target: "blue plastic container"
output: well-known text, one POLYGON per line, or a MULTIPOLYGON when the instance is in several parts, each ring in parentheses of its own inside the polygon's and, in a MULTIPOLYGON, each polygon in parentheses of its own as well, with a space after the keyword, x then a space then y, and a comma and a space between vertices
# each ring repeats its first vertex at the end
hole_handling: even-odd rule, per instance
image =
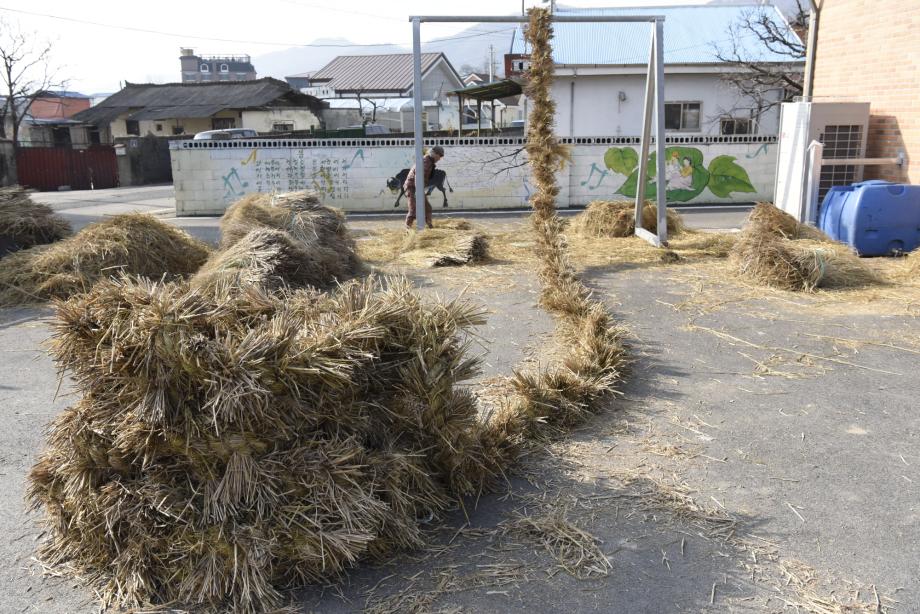
POLYGON ((849 244, 860 256, 879 256, 911 251, 920 246, 920 186, 872 180, 841 187, 833 187, 826 195, 819 212, 819 228, 833 239, 849 244))

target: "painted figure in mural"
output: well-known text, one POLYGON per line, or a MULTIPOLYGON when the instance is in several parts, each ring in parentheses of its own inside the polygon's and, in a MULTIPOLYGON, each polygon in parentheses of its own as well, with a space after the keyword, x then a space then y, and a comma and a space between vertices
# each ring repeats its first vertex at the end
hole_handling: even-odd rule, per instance
POLYGON ((666 174, 665 176, 668 190, 687 190, 691 188, 693 179, 692 175, 693 171, 691 160, 687 157, 681 159, 677 151, 673 151, 666 163, 666 174))
MULTIPOLYGON (((410 170, 403 187, 408 198, 408 212, 406 218, 406 228, 411 230, 416 219, 416 176, 417 170, 414 164, 410 170)), ((436 164, 444 157, 444 149, 440 146, 435 146, 423 157, 423 174, 425 185, 429 183, 431 176, 436 164)), ((428 228, 433 228, 432 215, 432 209, 426 192, 424 196, 425 216, 425 223, 428 228)))
MULTIPOLYGON (((435 189, 440 190, 443 196, 443 207, 449 207, 445 183, 450 192, 454 192, 447 178, 446 172, 440 169, 434 168, 431 173, 430 180, 426 182, 426 195, 430 196, 435 189)), ((395 208, 399 206, 401 198, 405 195, 405 190, 404 185, 410 171, 410 168, 404 168, 394 176, 387 179, 386 185, 392 193, 399 192, 393 206, 395 208)))

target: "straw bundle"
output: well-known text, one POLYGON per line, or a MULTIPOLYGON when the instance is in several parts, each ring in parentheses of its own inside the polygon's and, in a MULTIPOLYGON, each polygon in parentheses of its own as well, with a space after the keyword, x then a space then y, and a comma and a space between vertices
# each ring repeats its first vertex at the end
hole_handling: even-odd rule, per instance
POLYGON ((46 205, 32 202, 29 192, 21 188, 16 186, 7 188, 0 188, 0 257, 9 252, 55 242, 72 234, 72 228, 66 220, 54 214, 53 210, 46 205))
POLYGON ((247 196, 228 208, 221 222, 221 249, 226 249, 239 241, 255 228, 270 228, 287 232, 293 240, 310 249, 314 246, 332 249, 339 254, 341 271, 355 272, 359 267, 353 240, 349 237, 344 215, 341 211, 322 205, 317 194, 311 190, 281 194, 253 194, 247 196))
POLYGON ((847 246, 830 240, 824 233, 810 226, 798 223, 794 218, 768 203, 758 203, 750 215, 748 221, 732 251, 732 258, 739 275, 759 284, 794 291, 812 291, 819 287, 855 287, 878 283, 879 279, 847 246))
POLYGON ((747 227, 758 227, 764 231, 788 239, 809 239, 817 241, 831 241, 827 235, 815 227, 798 222, 793 216, 781 210, 772 203, 764 202, 759 202, 750 213, 747 222, 747 227))
POLYGON ((189 605, 209 610, 255 612, 278 606, 283 589, 330 578, 361 559, 421 543, 418 519, 444 510, 451 498, 476 492, 497 471, 478 439, 476 406, 470 394, 454 384, 475 374, 479 361, 467 357, 467 329, 483 322, 479 310, 461 302, 424 305, 405 280, 351 282, 326 295, 307 290, 270 293, 261 287, 215 283, 206 293, 190 284, 124 279, 99 282, 90 292, 59 304, 51 351, 61 368, 71 370, 84 398, 57 417, 48 437, 48 446, 31 472, 29 496, 48 516, 48 536, 39 554, 50 565, 67 565, 95 585, 104 601, 127 607, 189 605))
POLYGON ((350 272, 343 269, 341 255, 329 247, 318 245, 303 246, 295 241, 284 231, 267 228, 256 228, 224 250, 216 253, 205 263, 191 281, 193 285, 210 286, 223 283, 248 284, 259 284, 272 288, 279 288, 284 285, 295 287, 312 286, 318 288, 324 288, 345 277, 350 272))
MULTIPOLYGON (((581 213, 572 220, 571 228, 574 232, 587 237, 625 237, 632 236, 635 232, 635 203, 628 201, 594 201, 581 213)), ((654 203, 646 202, 642 209, 643 227, 653 233, 657 233, 657 207, 654 203)), ((666 217, 669 237, 685 232, 686 228, 682 218, 676 211, 668 208, 666 217)))
POLYGON ((87 290, 98 281, 121 272, 158 279, 164 276, 181 276, 194 273, 208 257, 208 247, 188 234, 149 215, 139 214, 125 214, 88 226, 72 237, 47 246, 40 246, 18 252, 5 259, 0 270, 0 305, 24 303, 52 298, 64 298, 87 290))

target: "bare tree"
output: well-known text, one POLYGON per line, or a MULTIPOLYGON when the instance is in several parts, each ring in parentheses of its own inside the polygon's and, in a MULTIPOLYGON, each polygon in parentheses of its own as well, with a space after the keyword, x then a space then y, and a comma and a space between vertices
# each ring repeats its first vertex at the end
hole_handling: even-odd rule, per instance
POLYGON ((751 111, 752 119, 757 119, 771 108, 802 94, 803 88, 803 73, 793 67, 806 58, 806 46, 802 41, 807 38, 808 12, 801 0, 795 0, 796 6, 794 15, 788 24, 776 19, 775 9, 771 6, 758 7, 745 12, 728 30, 729 39, 726 43, 714 44, 714 51, 717 58, 732 69, 723 73, 723 80, 735 88, 740 94, 746 108, 751 111), (780 57, 779 61, 764 62, 761 58, 764 50, 780 57))
POLYGON ((3 89, 3 99, 0 111, 0 137, 7 137, 6 126, 8 120, 11 127, 11 139, 16 147, 21 125, 35 100, 50 90, 64 88, 67 82, 58 78, 57 69, 51 63, 53 45, 51 41, 40 38, 37 33, 24 32, 19 25, 0 17, 0 85, 3 89))
POLYGON ((359 104, 359 113, 362 118, 362 124, 366 125, 369 123, 376 123, 376 116, 379 105, 377 101, 371 98, 364 97, 362 92, 360 91, 355 94, 359 104), (371 108, 371 117, 369 118, 365 115, 362 100, 367 103, 371 108))

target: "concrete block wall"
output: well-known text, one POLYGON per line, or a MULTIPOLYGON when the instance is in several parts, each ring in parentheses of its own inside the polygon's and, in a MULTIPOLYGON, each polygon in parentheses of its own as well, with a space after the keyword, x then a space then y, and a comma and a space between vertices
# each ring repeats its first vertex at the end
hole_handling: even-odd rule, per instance
MULTIPOLYGON (((218 215, 245 194, 315 189, 326 203, 350 211, 393 211, 397 195, 387 189, 387 180, 413 164, 412 139, 277 140, 205 142, 175 141, 170 144, 178 215, 218 215)), ((667 144, 669 160, 669 184, 690 189, 668 191, 669 200, 680 202, 743 202, 772 199, 776 157, 774 137, 718 137, 667 144), (722 157, 717 170, 735 175, 733 186, 742 190, 723 197, 707 187, 714 159, 722 157)), ((451 209, 497 209, 526 207, 532 189, 523 138, 483 138, 425 140, 427 145, 441 144, 446 150, 446 156, 437 167, 447 173, 447 198, 451 209)), ((563 139, 571 149, 573 161, 557 174, 560 186, 559 207, 585 205, 594 200, 630 198, 629 173, 637 168, 609 163, 608 152, 613 149, 638 151, 637 138, 596 138, 563 139)), ((434 207, 440 209, 444 197, 436 190, 430 198, 434 207)), ((399 210, 405 210, 406 201, 403 195, 399 210)), ((624 158, 637 160, 637 156, 625 154, 624 158)))
POLYGON ((814 100, 869 102, 871 107, 867 157, 895 157, 901 150, 907 154, 908 163, 905 167, 889 166, 865 167, 865 179, 877 178, 898 182, 920 183, 920 37, 916 34, 920 28, 920 2, 913 0, 904 2, 857 0, 835 0, 824 2, 821 6, 815 57, 814 100))

